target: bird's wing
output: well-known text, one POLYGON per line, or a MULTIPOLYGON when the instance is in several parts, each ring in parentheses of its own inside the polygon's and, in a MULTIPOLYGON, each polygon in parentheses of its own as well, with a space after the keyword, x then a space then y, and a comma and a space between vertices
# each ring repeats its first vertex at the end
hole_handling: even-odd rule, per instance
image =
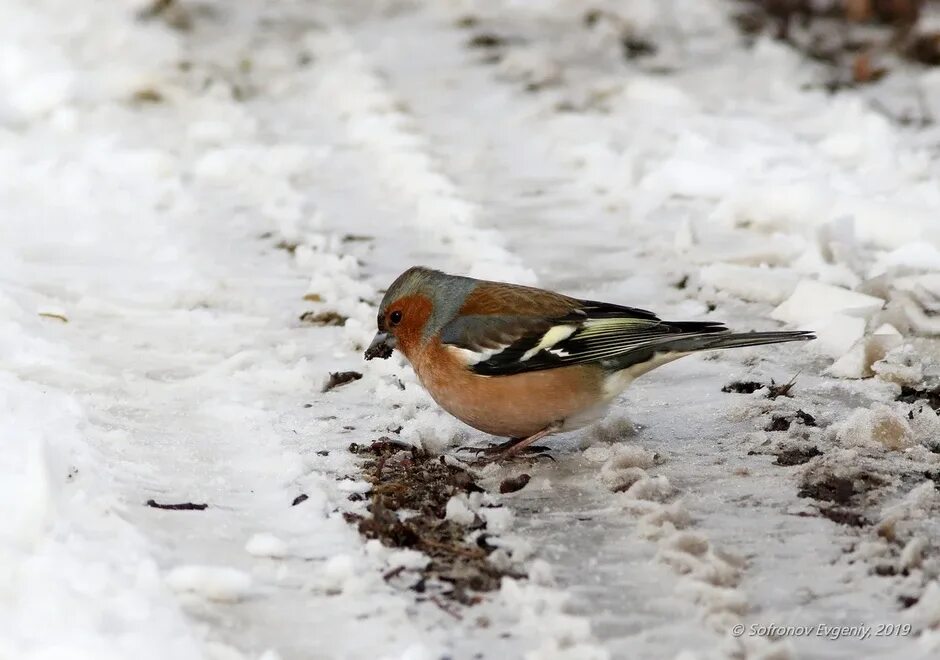
POLYGON ((669 323, 644 310, 598 302, 566 298, 570 302, 551 316, 494 313, 486 314, 465 314, 445 325, 441 332, 441 341, 445 346, 459 354, 470 370, 480 375, 500 376, 586 363, 596 363, 612 369, 621 369, 648 358, 658 345, 680 338, 727 331, 721 324, 705 322, 669 323))

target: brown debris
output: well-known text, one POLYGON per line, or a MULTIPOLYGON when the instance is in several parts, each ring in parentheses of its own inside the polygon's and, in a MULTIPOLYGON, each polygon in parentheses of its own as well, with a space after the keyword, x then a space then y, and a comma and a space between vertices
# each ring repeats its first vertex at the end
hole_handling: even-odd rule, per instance
POLYGON ((516 492, 524 488, 529 482, 531 478, 529 474, 523 473, 515 477, 510 477, 505 479, 500 483, 499 490, 501 494, 516 492))
POLYGON ((791 418, 784 415, 773 415, 772 420, 765 429, 765 431, 772 432, 786 431, 790 429, 792 423, 797 422, 805 426, 817 426, 815 418, 802 410, 798 410, 791 418))
POLYGON ((658 49, 654 43, 639 37, 631 36, 626 36, 621 39, 621 45, 624 58, 628 60, 633 60, 652 56, 656 54, 658 49))
POLYGON ((45 318, 53 319, 58 320, 64 323, 68 323, 69 319, 65 316, 61 314, 49 312, 39 312, 38 316, 45 318))
POLYGON ((861 84, 873 82, 883 78, 887 71, 884 67, 877 67, 873 64, 871 54, 866 52, 858 54, 853 58, 852 65, 852 78, 854 82, 861 84))
POLYGON ((736 393, 751 394, 758 390, 766 386, 758 381, 735 381, 722 387, 720 391, 727 393, 736 393))
POLYGON ((193 21, 190 12, 175 0, 153 0, 150 4, 139 11, 137 15, 138 20, 145 21, 160 19, 170 27, 180 31, 188 31, 192 29, 193 25, 193 21))
POLYGON ((791 397, 790 391, 795 383, 795 376, 790 382, 778 386, 772 378, 769 385, 764 384, 757 381, 736 381, 728 384, 722 387, 721 391, 727 393, 736 393, 751 394, 766 387, 768 390, 767 398, 771 399, 775 399, 780 396, 791 397))
POLYGON ((906 54, 910 59, 926 65, 935 66, 940 65, 940 32, 932 32, 919 35, 912 39, 907 48, 906 54))
POLYGON ((151 88, 143 88, 134 92, 131 97, 131 101, 136 104, 157 104, 164 101, 164 96, 158 90, 151 88))
POLYGON ((205 510, 209 505, 205 503, 192 503, 190 502, 170 504, 158 503, 154 499, 150 499, 144 504, 149 507, 166 510, 196 510, 200 511, 205 510))
MULTIPOLYGON (((380 540, 386 547, 418 549, 429 556, 430 562, 421 572, 421 576, 410 588, 421 593, 432 586, 439 590, 432 598, 442 596, 466 605, 480 602, 476 593, 498 589, 502 576, 522 577, 496 567, 487 559, 495 547, 470 534, 477 530, 485 530, 486 523, 478 517, 467 526, 445 518, 446 506, 452 496, 482 490, 471 473, 461 467, 446 463, 443 457, 431 457, 413 447, 403 448, 402 444, 384 437, 368 446, 352 443, 350 450, 366 459, 363 465, 364 477, 374 485, 369 494, 369 516, 347 513, 346 520, 357 525, 360 533, 367 538, 380 540), (399 512, 407 512, 409 516, 402 518, 399 512)), ((459 617, 443 603, 437 603, 444 610, 459 617)))
POLYGON ((273 246, 277 249, 283 250, 287 252, 292 255, 295 253, 300 244, 299 242, 296 242, 284 240, 281 240, 273 246))
POLYGON ((480 33, 473 37, 466 43, 469 48, 490 49, 497 48, 507 45, 507 39, 495 33, 480 33))
POLYGON ((751 41, 759 34, 775 28, 775 37, 787 43, 810 59, 823 63, 832 69, 833 77, 823 86, 831 91, 875 82, 887 74, 887 69, 875 65, 874 57, 894 54, 911 61, 931 66, 940 66, 940 33, 917 31, 925 0, 844 0, 840 2, 821 3, 808 0, 740 0, 748 8, 737 15, 735 21, 741 34, 751 41))
POLYGON ((364 360, 371 360, 375 358, 387 359, 390 358, 394 351, 394 349, 386 343, 382 342, 367 349, 364 354, 364 360))
POLYGON ((341 386, 360 379, 364 376, 362 373, 354 371, 345 371, 341 372, 331 372, 328 380, 322 391, 326 392, 341 386))
POLYGON ((299 320, 306 324, 320 326, 344 326, 348 318, 334 311, 327 311, 319 312, 307 311, 300 315, 299 320))
POLYGON ((472 15, 466 15, 457 19, 455 23, 456 27, 465 29, 469 29, 475 27, 479 24, 479 19, 472 15))

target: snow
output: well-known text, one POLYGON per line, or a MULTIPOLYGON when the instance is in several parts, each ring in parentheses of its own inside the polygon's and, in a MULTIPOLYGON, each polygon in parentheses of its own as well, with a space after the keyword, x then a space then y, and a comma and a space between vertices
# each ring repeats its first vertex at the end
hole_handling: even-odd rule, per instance
POLYGON ((940 646, 937 541, 940 418, 924 401, 897 400, 900 387, 934 389, 940 376, 940 198, 936 127, 897 125, 870 98, 940 107, 940 76, 902 65, 876 86, 828 95, 820 68, 769 37, 744 48, 720 0, 599 2, 596 25, 584 25, 584 5, 567 1, 177 3, 191 29, 136 18, 143 2, 7 2, 0 10, 0 501, 7 504, 0 530, 0 658, 305 658, 313 647, 343 658, 930 657, 940 646), (726 321, 733 329, 807 328, 820 336, 810 344, 754 348, 677 361, 637 380, 606 421, 546 442, 555 460, 479 468, 487 493, 452 497, 445 517, 463 525, 485 520, 495 562, 520 572, 473 607, 441 605, 384 577, 394 570, 415 578, 433 559, 417 548, 392 549, 362 538, 342 513, 368 513, 361 496, 371 489, 348 446, 387 436, 457 463, 456 447, 492 441, 439 411, 401 358, 363 363, 381 293, 399 272, 416 263, 653 309, 666 318, 726 321), (874 639, 731 637, 732 625, 912 623, 911 635, 874 639), (787 382, 796 377, 789 397, 721 392, 732 381, 787 382), (623 61, 623 29, 658 45, 650 59, 623 61), (532 478, 522 491, 498 496, 499 483, 524 471, 532 478), (331 372, 358 371, 362 378, 323 393, 331 372), (494 49, 467 46, 481 32, 505 37, 494 49), (306 311, 338 320, 323 326, 299 320, 306 311), (206 507, 159 509, 148 502, 206 507))
POLYGON ((288 547, 287 543, 273 534, 269 533, 257 533, 250 537, 245 545, 245 551, 254 556, 277 558, 284 557, 288 552, 288 547))
POLYGON ((193 594, 210 600, 224 602, 236 602, 250 595, 252 586, 251 576, 242 571, 222 566, 209 566, 187 565, 174 568, 167 573, 166 581, 170 588, 176 592, 193 594))

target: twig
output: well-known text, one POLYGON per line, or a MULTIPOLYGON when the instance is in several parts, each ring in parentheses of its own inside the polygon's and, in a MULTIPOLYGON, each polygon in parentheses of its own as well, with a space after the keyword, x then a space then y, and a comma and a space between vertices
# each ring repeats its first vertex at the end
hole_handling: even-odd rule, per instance
POLYGON ((435 596, 431 596, 430 600, 435 604, 443 611, 459 621, 462 620, 462 616, 458 613, 448 607, 435 596))
POLYGON ((195 503, 187 502, 183 503, 167 504, 157 503, 154 499, 150 499, 145 503, 148 507, 166 510, 205 510, 209 505, 205 503, 195 503))

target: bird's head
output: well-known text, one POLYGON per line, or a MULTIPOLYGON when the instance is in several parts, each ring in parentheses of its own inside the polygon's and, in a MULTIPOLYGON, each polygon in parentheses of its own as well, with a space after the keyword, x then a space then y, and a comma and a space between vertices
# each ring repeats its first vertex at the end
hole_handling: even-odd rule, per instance
POLYGON ((390 357, 394 348, 398 348, 410 359, 418 346, 429 339, 456 315, 464 299, 475 283, 472 279, 450 275, 424 267, 416 266, 405 271, 388 288, 379 307, 377 317, 377 334, 364 354, 366 359, 390 357))

